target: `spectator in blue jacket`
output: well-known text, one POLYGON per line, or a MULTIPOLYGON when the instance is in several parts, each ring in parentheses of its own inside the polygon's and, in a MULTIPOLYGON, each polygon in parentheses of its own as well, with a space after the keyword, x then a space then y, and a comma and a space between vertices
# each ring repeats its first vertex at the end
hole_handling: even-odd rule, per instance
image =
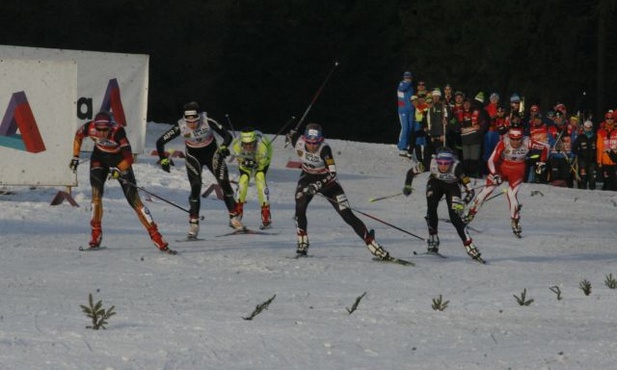
POLYGON ((414 107, 411 102, 411 98, 414 93, 414 89, 412 83, 412 72, 406 71, 403 76, 403 80, 398 84, 397 93, 398 115, 401 128, 397 146, 400 156, 410 157, 408 150, 409 144, 408 140, 412 130, 414 115, 414 107))

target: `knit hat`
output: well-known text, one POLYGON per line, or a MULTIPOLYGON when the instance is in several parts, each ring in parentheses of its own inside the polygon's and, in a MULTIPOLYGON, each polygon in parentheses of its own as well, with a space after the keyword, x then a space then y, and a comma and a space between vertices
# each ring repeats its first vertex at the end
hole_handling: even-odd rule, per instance
POLYGON ((510 102, 513 103, 519 103, 521 100, 520 96, 516 93, 514 93, 510 98, 510 102))
POLYGON ((500 97, 498 93, 494 92, 492 94, 491 92, 489 99, 491 100, 495 99, 499 99, 500 97))
POLYGON ((441 92, 439 88, 434 88, 432 92, 432 96, 436 96, 440 97, 442 96, 441 92))
POLYGON ((587 128, 593 128, 593 124, 592 121, 588 120, 584 122, 584 127, 587 128))
POLYGON ((479 102, 482 103, 484 103, 484 93, 481 91, 477 93, 474 99, 479 102))
POLYGON ((465 95, 462 91, 458 90, 457 90, 454 95, 455 96, 459 95, 465 97, 465 95))
POLYGON ((409 71, 405 71, 403 75, 404 78, 410 78, 412 77, 412 73, 409 71))

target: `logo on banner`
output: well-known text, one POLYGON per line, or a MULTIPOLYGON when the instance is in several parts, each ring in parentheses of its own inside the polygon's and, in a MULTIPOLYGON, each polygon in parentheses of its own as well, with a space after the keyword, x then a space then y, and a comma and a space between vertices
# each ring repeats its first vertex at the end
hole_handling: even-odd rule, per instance
POLYGON ((113 113, 114 119, 115 121, 123 126, 126 126, 126 119, 124 111, 120 94, 120 87, 116 78, 109 80, 109 81, 103 101, 100 109, 113 113))
POLYGON ((20 91, 13 94, 0 125, 0 146, 8 147, 33 153, 38 153, 46 150, 45 146, 26 96, 24 92, 20 91), (21 134, 16 134, 18 128, 21 134))
MULTIPOLYGON (((102 110, 112 113, 115 121, 122 126, 126 126, 127 122, 121 98, 120 87, 117 79, 115 78, 109 80, 99 111, 102 110)), ((77 117, 81 120, 89 120, 93 118, 95 112, 93 112, 93 99, 89 97, 80 97, 77 102, 77 117)))

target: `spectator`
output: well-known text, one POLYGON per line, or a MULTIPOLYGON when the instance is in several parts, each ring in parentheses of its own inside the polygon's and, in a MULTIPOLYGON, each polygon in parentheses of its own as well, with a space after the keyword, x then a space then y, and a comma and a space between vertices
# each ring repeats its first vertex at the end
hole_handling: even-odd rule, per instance
POLYGON ((397 93, 397 99, 399 122, 401 127, 397 147, 399 151, 399 155, 407 157, 409 156, 408 150, 410 145, 408 141, 412 131, 414 116, 414 111, 415 109, 412 103, 411 99, 414 94, 414 91, 412 83, 412 76, 411 72, 407 71, 403 73, 403 80, 398 84, 397 93))
POLYGON ((426 144, 426 116, 430 105, 427 102, 428 97, 423 93, 418 93, 417 99, 413 100, 415 111, 415 117, 410 140, 410 156, 419 162, 424 163, 425 157, 424 152, 426 144))
POLYGON ((523 114, 522 110, 521 99, 518 93, 513 93, 510 99, 510 109, 508 113, 508 117, 509 127, 513 128, 518 127, 522 127, 524 128, 522 120, 522 116, 523 114))
MULTIPOLYGON (((534 183, 546 183, 546 171, 536 173, 537 164, 540 160, 542 149, 531 148, 528 155, 525 182, 534 183)), ((543 144, 549 148, 548 139, 548 127, 544 122, 541 114, 535 114, 529 129, 529 136, 532 140, 543 144)))
POLYGON ((573 134, 570 130, 569 125, 565 123, 565 119, 561 110, 555 111, 554 125, 548 128, 548 141, 550 148, 548 164, 550 172, 550 183, 555 186, 562 186, 573 187, 574 174, 572 168, 572 161, 574 156, 572 152, 573 134))
POLYGON ((497 109, 499 104, 500 98, 499 94, 495 92, 491 93, 489 98, 489 102, 486 106, 485 109, 491 119, 495 117, 497 113, 497 109))
POLYGON ((452 114, 449 123, 448 129, 446 133, 446 146, 452 149, 460 160, 462 160, 462 150, 461 129, 464 118, 464 106, 465 94, 461 91, 456 91, 454 97, 454 104, 451 110, 452 114))
POLYGON ((454 94, 452 88, 450 84, 446 84, 444 87, 443 99, 442 99, 448 106, 450 109, 454 104, 454 94))
POLYGON ((487 115, 483 107, 483 102, 484 98, 483 93, 479 92, 476 96, 473 103, 469 100, 464 103, 465 113, 463 124, 461 130, 461 136, 463 147, 463 165, 464 171, 469 177, 480 178, 480 163, 482 152, 482 145, 484 133, 488 125, 487 115))
POLYGON ((602 190, 617 190, 617 176, 616 174, 617 162, 613 160, 608 152, 617 150, 617 130, 614 123, 615 119, 615 113, 613 110, 609 110, 605 115, 604 128, 600 128, 597 132, 597 152, 598 170, 603 183, 602 190))
POLYGON ((583 133, 579 135, 575 140, 572 148, 573 152, 576 156, 578 164, 578 175, 577 184, 579 189, 586 189, 595 190, 596 186, 597 158, 597 137, 594 131, 593 123, 588 120, 583 123, 583 133))
MULTIPOLYGON (((445 146, 445 135, 447 131, 447 120, 450 115, 447 103, 442 99, 440 90, 437 88, 432 91, 432 102, 427 114, 427 127, 429 139, 427 142, 428 148, 428 154, 423 157, 430 158, 438 148, 445 146)), ((424 165, 427 169, 429 164, 427 160, 424 165)))

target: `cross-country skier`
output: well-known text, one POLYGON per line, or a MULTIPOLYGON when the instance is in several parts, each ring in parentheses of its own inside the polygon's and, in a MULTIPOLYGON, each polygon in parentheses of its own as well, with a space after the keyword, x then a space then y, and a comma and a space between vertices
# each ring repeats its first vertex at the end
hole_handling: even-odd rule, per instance
POLYGON ((142 202, 137 191, 135 175, 132 169, 133 156, 130 144, 123 126, 114 122, 111 112, 101 111, 95 115, 94 120, 87 122, 76 131, 73 146, 73 158, 70 162, 69 166, 75 173, 79 164, 79 155, 84 138, 89 138, 95 143, 90 159, 90 180, 92 195, 91 239, 89 243, 90 248, 99 248, 102 240, 102 227, 103 207, 102 200, 106 179, 118 179, 127 200, 148 232, 154 244, 160 250, 172 254, 177 253, 168 248, 168 244, 159 233, 157 225, 154 221, 148 209, 142 202))
POLYGON ((331 147, 324 140, 321 125, 314 123, 308 123, 304 133, 301 137, 294 129, 289 134, 290 139, 301 162, 302 169, 295 193, 295 219, 297 230, 297 255, 306 255, 309 247, 309 240, 307 230, 307 221, 306 212, 309 204, 316 194, 322 194, 335 209, 347 224, 351 226, 359 237, 363 239, 370 252, 377 257, 385 260, 389 259, 389 254, 376 242, 373 230, 368 230, 365 225, 352 211, 345 193, 337 178, 336 169, 331 147))
POLYGON ((510 210, 511 226, 514 234, 520 237, 522 230, 520 223, 520 209, 517 195, 525 174, 526 159, 530 151, 536 148, 540 153, 540 158, 536 165, 536 173, 541 174, 545 169, 545 164, 548 154, 548 145, 524 136, 522 128, 511 128, 506 136, 500 141, 488 160, 487 164, 490 172, 487 178, 485 186, 475 199, 464 217, 466 222, 471 222, 483 204, 486 198, 504 181, 508 181, 507 198, 509 202, 510 210))
POLYGON ((245 128, 240 132, 240 136, 234 140, 231 147, 232 153, 236 158, 240 175, 238 182, 238 195, 236 212, 238 217, 242 220, 243 212, 243 206, 246 201, 250 178, 254 177, 257 190, 258 201, 261 207, 261 216, 262 224, 260 228, 264 229, 271 227, 271 216, 269 198, 269 192, 266 177, 273 153, 273 149, 270 140, 259 131, 251 128, 245 128))
MULTIPOLYGON (((429 237, 427 241, 429 253, 438 253, 440 242, 438 234, 438 215, 437 210, 441 199, 445 196, 450 219, 465 247, 467 253, 471 258, 480 262, 484 262, 467 229, 466 225, 461 218, 465 205, 471 201, 475 193, 470 186, 470 179, 463 171, 463 167, 450 148, 446 147, 438 150, 431 160, 429 170, 430 174, 426 186, 427 212, 426 219, 428 227, 429 237), (462 200, 460 184, 465 188, 466 195, 462 200)), ((421 171, 414 165, 407 173, 403 190, 404 195, 409 196, 412 191, 412 182, 415 175, 421 171)))
POLYGON ((157 140, 156 145, 162 169, 166 172, 170 172, 170 161, 164 147, 166 143, 179 136, 184 139, 185 145, 186 169, 191 188, 189 199, 190 212, 189 217, 189 230, 187 235, 188 239, 197 238, 199 230, 200 199, 202 184, 202 170, 204 165, 213 174, 223 191, 225 204, 229 213, 230 227, 237 229, 244 228, 236 212, 236 203, 233 190, 230 183, 225 159, 230 153, 228 147, 232 141, 232 135, 213 119, 208 117, 206 112, 199 112, 199 105, 195 102, 185 103, 183 117, 179 119, 176 125, 166 132, 157 140), (223 142, 219 147, 214 136, 215 132, 223 138, 223 142))

